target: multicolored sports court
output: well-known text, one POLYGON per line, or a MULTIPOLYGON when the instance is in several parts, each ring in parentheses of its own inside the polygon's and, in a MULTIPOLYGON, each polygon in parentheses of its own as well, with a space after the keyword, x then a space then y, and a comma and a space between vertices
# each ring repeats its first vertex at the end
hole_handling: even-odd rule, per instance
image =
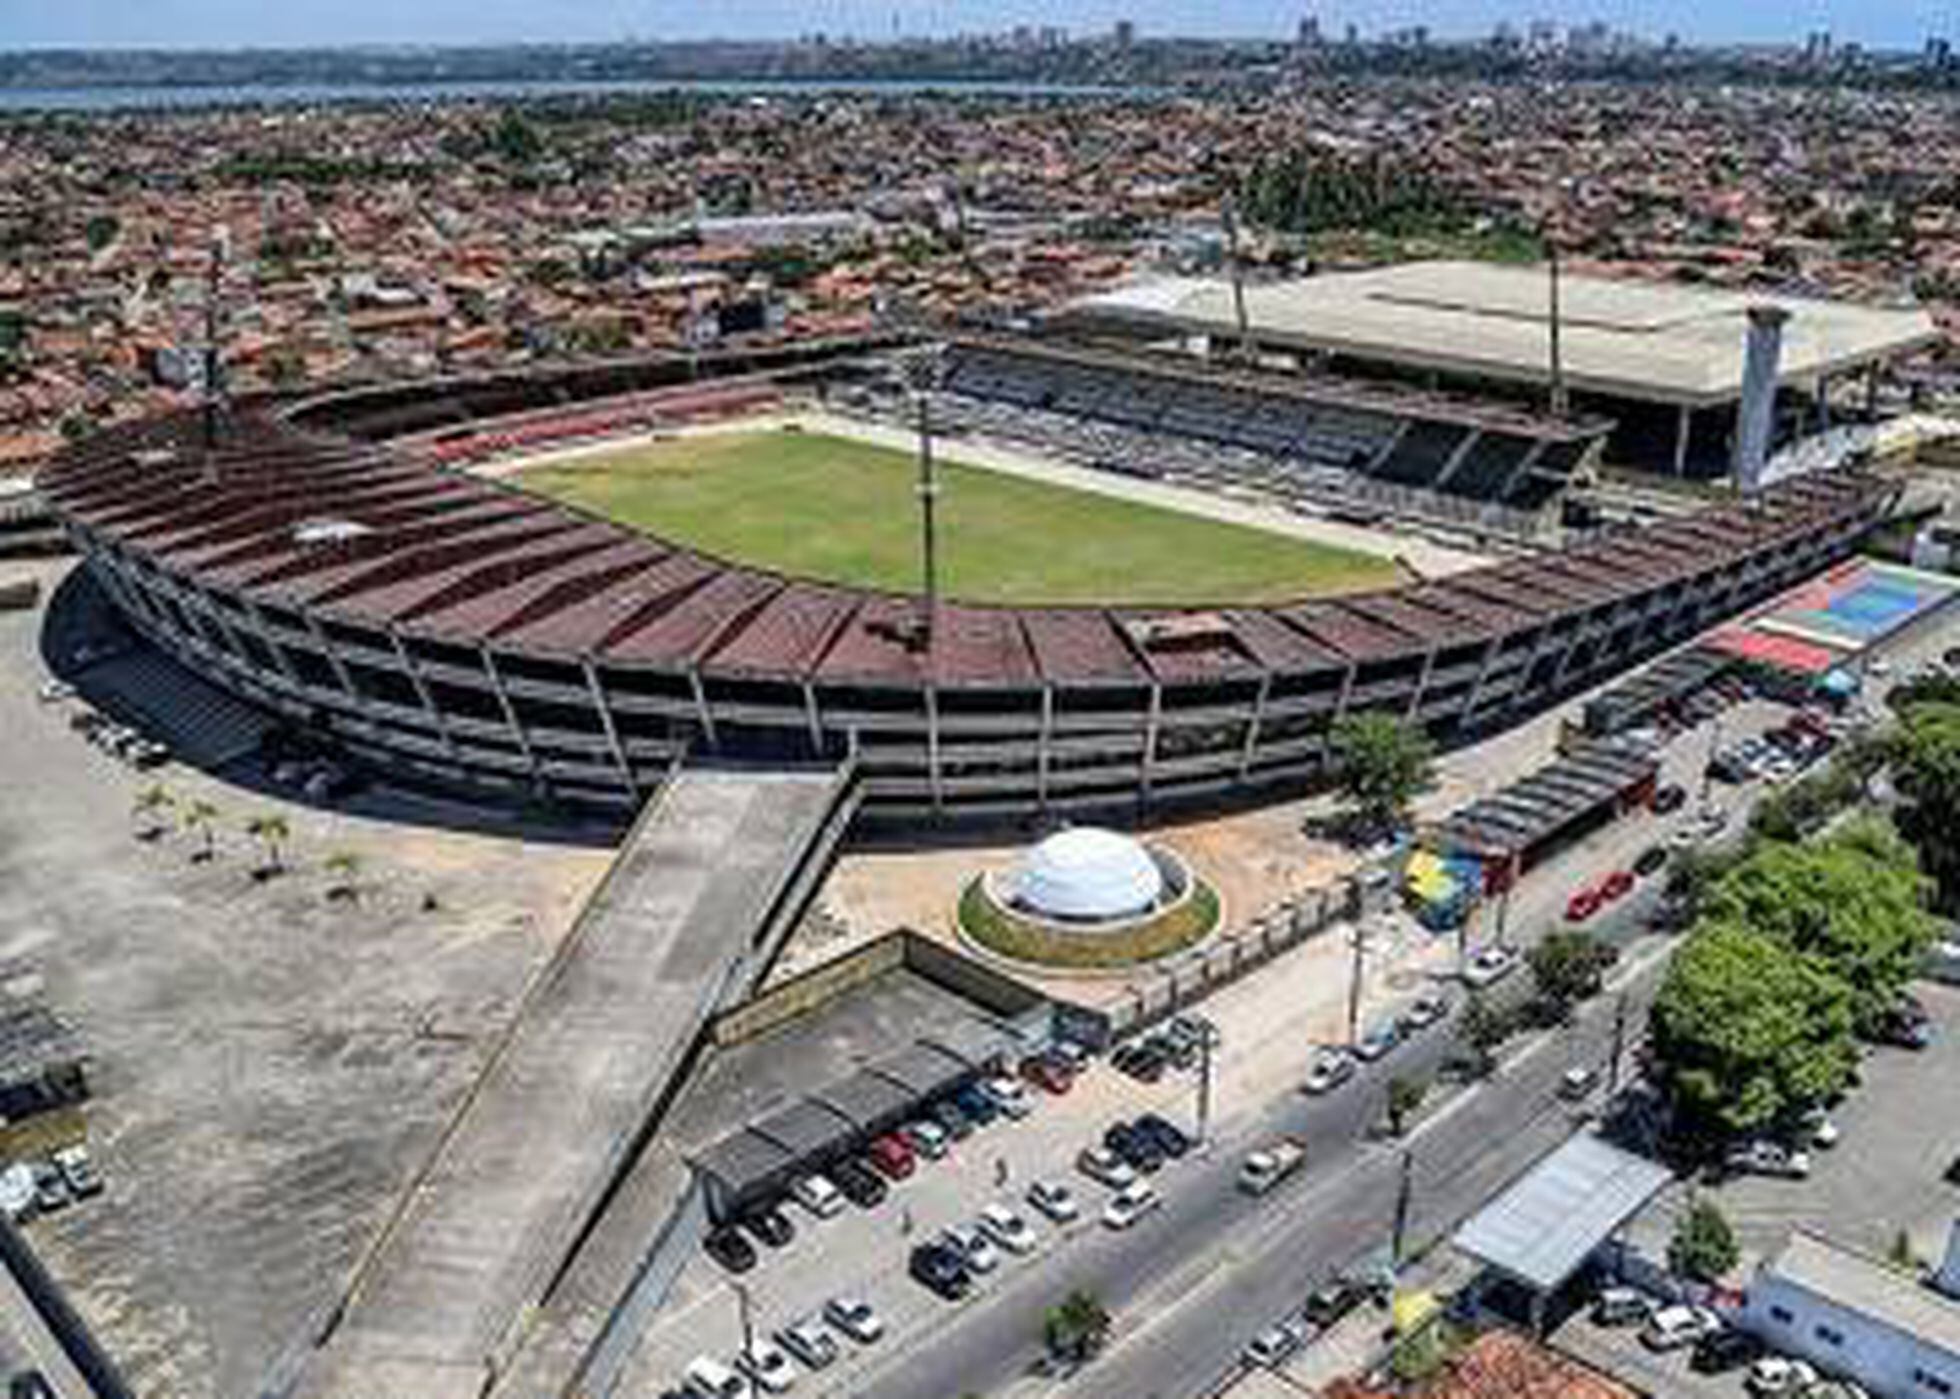
POLYGON ((1960 579, 1887 562, 1860 559, 1847 562, 1788 592, 1754 614, 1716 633, 1707 644, 1741 658, 1814 677, 1853 665, 1872 647, 1944 607, 1960 592, 1960 579))

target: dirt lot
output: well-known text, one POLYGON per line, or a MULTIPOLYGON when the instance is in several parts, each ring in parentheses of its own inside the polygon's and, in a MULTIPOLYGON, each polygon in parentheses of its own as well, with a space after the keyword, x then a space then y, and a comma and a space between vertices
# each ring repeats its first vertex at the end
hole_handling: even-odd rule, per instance
MULTIPOLYGON (((522 993, 607 861, 607 851, 417 829, 280 803, 175 767, 140 776, 72 734, 66 721, 76 702, 40 703, 39 613, 0 615, 0 965, 41 975, 52 1003, 80 1029, 90 1049, 95 1098, 85 1114, 108 1192, 29 1226, 32 1239, 140 1392, 173 1397, 256 1393, 317 1314, 332 1303, 522 993), (146 841, 132 802, 155 779, 172 791, 178 813, 200 798, 217 808, 214 857, 200 861, 201 838, 180 828, 146 841), (277 812, 291 823, 283 875, 254 879, 264 854, 242 829, 249 817, 277 812), (343 850, 358 859, 353 897, 334 897, 326 858, 343 850)), ((25 570, 0 564, 0 582, 25 570)), ((50 582, 59 567, 34 566, 50 582)))

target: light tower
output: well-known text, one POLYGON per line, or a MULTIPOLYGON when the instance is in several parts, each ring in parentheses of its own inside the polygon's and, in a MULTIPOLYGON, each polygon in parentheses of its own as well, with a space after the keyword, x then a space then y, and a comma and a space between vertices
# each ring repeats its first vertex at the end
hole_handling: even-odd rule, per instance
POLYGON ((929 347, 913 355, 907 362, 907 376, 915 396, 918 437, 918 477, 916 486, 921 533, 921 612, 916 630, 918 647, 929 648, 937 618, 939 594, 937 570, 936 501, 939 488, 932 446, 931 397, 940 373, 939 351, 929 347))

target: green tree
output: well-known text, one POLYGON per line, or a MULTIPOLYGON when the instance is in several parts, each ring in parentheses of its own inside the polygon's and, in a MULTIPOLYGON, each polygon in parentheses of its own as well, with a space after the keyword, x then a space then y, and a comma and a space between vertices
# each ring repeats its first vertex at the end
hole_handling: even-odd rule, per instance
POLYGON ((358 876, 361 864, 360 858, 354 851, 338 850, 329 854, 324 861, 324 866, 332 881, 327 889, 327 898, 336 900, 343 899, 352 902, 358 899, 358 876))
POLYGON ((515 107, 507 107, 502 112, 491 139, 492 149, 503 159, 511 164, 525 165, 534 162, 542 154, 543 142, 535 126, 515 107))
POLYGON ((1341 791, 1352 807, 1360 825, 1371 833, 1389 830, 1401 823, 1414 796, 1432 780, 1434 751, 1426 736, 1397 717, 1377 710, 1344 716, 1330 731, 1329 752, 1341 791))
POLYGON ((1106 1341, 1112 1319, 1095 1293, 1086 1289, 1076 1289, 1068 1294, 1062 1302, 1048 1311, 1044 1320, 1044 1341, 1050 1353, 1060 1358, 1079 1362, 1088 1360, 1098 1353, 1106 1341))
POLYGON ((175 806, 175 798, 162 784, 150 784, 139 792, 132 802, 132 815, 141 822, 138 833, 140 840, 155 841, 167 830, 168 814, 175 806))
POLYGON ((182 818, 185 829, 201 835, 199 850, 194 858, 200 862, 207 862, 214 857, 215 849, 215 823, 219 813, 217 808, 207 800, 200 798, 192 801, 185 810, 182 818))
POLYGON ((1702 902, 1703 916, 1775 937, 1797 953, 1814 956, 1853 990, 1856 1025, 1866 1030, 1897 1002, 1937 935, 1938 923, 1924 907, 1926 887, 1911 850, 1885 821, 1867 818, 1846 825, 1829 836, 1800 844, 1766 843, 1709 888, 1702 902))
POLYGON ((1898 814, 1899 831, 1917 848, 1921 866, 1934 883, 1936 906, 1949 914, 1960 913, 1960 701, 1911 702, 1905 709, 1893 749, 1893 778, 1902 801, 1898 814))
POLYGON ((1730 1272, 1739 1262, 1739 1247, 1731 1226, 1713 1201, 1696 1198, 1677 1223, 1667 1249, 1669 1269, 1678 1275, 1713 1284, 1730 1272))
POLYGON ((1419 1110, 1428 1092, 1428 1080, 1396 1074, 1387 1084, 1387 1111, 1391 1133, 1398 1138, 1404 1135, 1407 1119, 1419 1110))
POLYGON ((1457 1036, 1469 1052, 1471 1068, 1480 1075, 1488 1073, 1493 1065, 1495 1051, 1514 1033, 1515 1025, 1513 1018, 1495 1006, 1482 993, 1472 993, 1458 1022, 1457 1036))
POLYGON ((276 875, 284 870, 283 849, 290 837, 290 826, 285 817, 275 814, 262 814, 250 818, 246 824, 246 833, 265 847, 266 861, 259 873, 266 876, 276 875))
POLYGON ((1658 1079, 1671 1095, 1686 1135, 1707 1139, 1760 1131, 1831 1098, 1846 1085, 1855 1064, 1852 991, 1820 959, 1797 952, 1775 936, 1737 923, 1701 924, 1673 960, 1650 1013, 1650 1031, 1658 1079))
POLYGON ((86 243, 91 253, 99 252, 110 245, 117 237, 120 227, 119 221, 114 215, 103 213, 90 217, 86 222, 84 231, 86 243))
POLYGON ((1576 930, 1557 930, 1546 935, 1526 956, 1539 997, 1553 1009, 1556 1018, 1563 1020, 1574 1004, 1600 991, 1605 970, 1612 965, 1616 955, 1611 947, 1587 932, 1576 930))

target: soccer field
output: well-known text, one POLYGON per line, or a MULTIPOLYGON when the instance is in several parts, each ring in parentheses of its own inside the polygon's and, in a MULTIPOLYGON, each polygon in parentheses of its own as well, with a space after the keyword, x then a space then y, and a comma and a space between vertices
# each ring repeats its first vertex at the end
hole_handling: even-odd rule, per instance
MULTIPOLYGON (((898 590, 915 590, 920 578, 915 461, 909 454, 832 436, 774 430, 700 434, 527 469, 517 478, 524 487, 721 557, 807 577, 898 590)), ((941 462, 938 472, 939 564, 942 594, 956 600, 1005 603, 1192 604, 1265 601, 1389 585, 1398 580, 1396 566, 1384 558, 979 468, 941 462)))

